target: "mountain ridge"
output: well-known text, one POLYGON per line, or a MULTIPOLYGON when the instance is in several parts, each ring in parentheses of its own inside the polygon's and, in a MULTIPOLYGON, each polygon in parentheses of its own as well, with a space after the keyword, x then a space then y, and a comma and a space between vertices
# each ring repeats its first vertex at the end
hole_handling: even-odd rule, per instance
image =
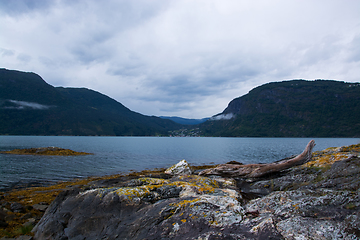
POLYGON ((122 136, 144 136, 167 135, 169 130, 179 129, 182 126, 169 120, 151 116, 147 116, 134 112, 115 100, 99 92, 85 88, 74 88, 54 87, 45 82, 40 76, 34 73, 29 73, 12 70, 0 69, 0 134, 19 135, 99 135, 122 136))
POLYGON ((360 83, 349 83, 331 80, 317 80, 313 81, 305 80, 288 80, 290 81, 274 82, 268 83, 252 89, 249 93, 234 99, 230 102, 223 112, 213 116, 210 120, 202 124, 200 128, 205 136, 252 137, 360 137, 360 83))
POLYGON ((349 83, 331 80, 292 80, 268 83, 257 87, 251 90, 246 94, 230 101, 224 111, 208 119, 187 119, 179 117, 166 117, 146 116, 131 110, 115 100, 99 92, 85 88, 76 88, 54 87, 47 83, 38 74, 4 69, 0 69, 0 135, 94 135, 117 136, 166 136, 179 130, 182 132, 196 128, 197 136, 250 137, 360 137, 360 83, 349 83))

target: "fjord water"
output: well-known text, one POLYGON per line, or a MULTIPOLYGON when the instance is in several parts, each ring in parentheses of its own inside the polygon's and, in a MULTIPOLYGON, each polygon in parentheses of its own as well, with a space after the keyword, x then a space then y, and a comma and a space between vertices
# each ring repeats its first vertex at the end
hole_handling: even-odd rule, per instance
MULTIPOLYGON (((147 137, 97 137, 63 136, 0 136, 0 150, 10 150, 18 148, 30 148, 54 146, 73 150, 93 153, 93 155, 77 156, 43 156, 21 155, 0 154, 0 190, 5 190, 10 188, 32 184, 39 184, 92 176, 98 176, 128 172, 132 170, 138 171, 148 169, 168 167, 183 159, 187 160, 191 165, 214 164, 224 163, 234 160, 245 164, 252 163, 264 163, 273 162, 302 152, 310 138, 207 138, 147 137)), ((336 147, 360 143, 360 138, 313 138, 316 143, 315 151, 322 150, 329 147, 336 147)))

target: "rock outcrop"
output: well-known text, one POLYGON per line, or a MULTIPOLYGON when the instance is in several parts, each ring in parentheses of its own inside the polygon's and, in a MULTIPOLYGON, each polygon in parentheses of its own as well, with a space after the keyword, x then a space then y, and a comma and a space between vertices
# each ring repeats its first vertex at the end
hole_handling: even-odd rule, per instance
POLYGON ((180 162, 176 164, 165 170, 165 174, 168 174, 173 176, 184 175, 190 175, 192 172, 190 168, 188 162, 187 164, 186 160, 181 160, 180 162))
POLYGON ((140 177, 122 182, 112 181, 111 187, 104 186, 104 181, 99 184, 92 182, 86 189, 76 188, 62 192, 48 208, 40 221, 33 230, 35 239, 360 239, 360 170, 359 145, 313 153, 312 161, 262 178, 243 178, 239 177, 227 178, 216 176, 181 175, 168 178, 140 177))
POLYGON ((190 176, 180 176, 167 180, 148 178, 140 178, 135 181, 129 181, 128 186, 123 187, 99 188, 83 191, 76 190, 63 192, 56 198, 34 230, 36 239, 88 239, 165 239, 172 238, 191 239, 196 235, 200 236, 209 234, 209 232, 218 231, 222 228, 240 223, 245 215, 245 211, 240 202, 241 196, 236 189, 235 181, 219 178, 209 178, 192 175, 190 176), (195 228, 198 233, 193 233, 195 228))

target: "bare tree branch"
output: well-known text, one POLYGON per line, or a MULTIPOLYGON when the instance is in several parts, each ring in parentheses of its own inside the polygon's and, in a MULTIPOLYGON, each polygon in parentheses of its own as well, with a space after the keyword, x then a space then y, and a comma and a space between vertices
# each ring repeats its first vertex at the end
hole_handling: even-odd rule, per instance
POLYGON ((311 159, 313 149, 315 145, 315 141, 311 140, 307 145, 303 152, 295 157, 290 159, 272 163, 266 164, 250 164, 246 165, 234 164, 222 164, 212 169, 207 169, 199 173, 199 175, 217 175, 225 177, 235 177, 252 178, 256 178, 264 176, 268 174, 277 172, 299 165, 303 164, 307 162, 311 159))

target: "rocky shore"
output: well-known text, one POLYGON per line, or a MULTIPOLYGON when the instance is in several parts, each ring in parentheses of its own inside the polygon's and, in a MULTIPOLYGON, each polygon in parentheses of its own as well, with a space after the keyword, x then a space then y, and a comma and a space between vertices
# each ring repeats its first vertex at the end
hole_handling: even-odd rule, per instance
POLYGON ((311 160, 303 164, 259 178, 241 178, 237 177, 227 178, 219 176, 199 176, 200 169, 189 167, 185 160, 167 170, 147 171, 127 175, 88 179, 70 183, 64 183, 46 188, 38 188, 2 193, 0 218, 1 236, 25 239, 83 239, 360 239, 360 144, 345 147, 331 148, 313 153, 311 160), (15 233, 18 226, 25 231, 15 233))

